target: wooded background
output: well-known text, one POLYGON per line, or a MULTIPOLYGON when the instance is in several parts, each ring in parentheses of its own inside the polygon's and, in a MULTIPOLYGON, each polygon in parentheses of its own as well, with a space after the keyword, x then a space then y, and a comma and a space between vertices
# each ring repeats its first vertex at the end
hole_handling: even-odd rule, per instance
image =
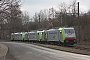
POLYGON ((81 11, 80 10, 79 19, 77 14, 78 12, 77 1, 75 0, 72 1, 70 5, 68 5, 64 2, 58 5, 58 7, 59 11, 56 11, 53 7, 49 9, 39 10, 41 11, 37 13, 37 11, 33 17, 29 16, 30 14, 27 13, 29 12, 22 12, 20 9, 20 8, 22 4, 20 0, 0 0, 0 39, 10 39, 10 37, 11 33, 16 32, 27 32, 33 30, 43 29, 47 29, 55 27, 63 27, 61 26, 66 27, 64 26, 69 27, 74 27, 75 29, 75 31, 78 38, 78 20, 80 23, 80 40, 83 41, 89 41, 90 43, 90 11, 89 9, 87 13, 85 13, 81 11))

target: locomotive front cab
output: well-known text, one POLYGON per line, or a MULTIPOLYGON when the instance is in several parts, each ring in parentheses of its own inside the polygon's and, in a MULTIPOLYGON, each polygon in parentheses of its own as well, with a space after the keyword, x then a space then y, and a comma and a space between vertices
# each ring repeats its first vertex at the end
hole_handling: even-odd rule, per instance
POLYGON ((65 38, 64 43, 67 44, 71 45, 75 44, 76 40, 76 37, 74 28, 64 28, 65 36, 65 38))

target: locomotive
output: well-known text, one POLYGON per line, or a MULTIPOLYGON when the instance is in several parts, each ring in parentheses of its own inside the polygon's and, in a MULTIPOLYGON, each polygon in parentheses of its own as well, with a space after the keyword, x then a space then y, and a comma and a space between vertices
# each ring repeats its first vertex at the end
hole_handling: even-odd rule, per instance
POLYGON ((11 36, 11 40, 25 41, 32 41, 45 42, 55 43, 60 44, 70 45, 74 45, 76 42, 76 38, 75 31, 73 27, 69 27, 71 28, 65 28, 51 29, 45 30, 39 31, 41 30, 27 32, 16 33, 12 33, 11 36))

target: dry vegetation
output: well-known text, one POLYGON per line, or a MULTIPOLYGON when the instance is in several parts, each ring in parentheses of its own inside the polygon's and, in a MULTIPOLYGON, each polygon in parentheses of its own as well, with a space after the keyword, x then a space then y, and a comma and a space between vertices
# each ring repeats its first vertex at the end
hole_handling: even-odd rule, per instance
POLYGON ((90 55, 90 46, 87 46, 87 47, 83 45, 77 44, 76 45, 67 47, 68 46, 60 46, 54 45, 44 44, 32 43, 33 44, 41 46, 50 48, 62 51, 65 51, 75 53, 87 55, 90 55))

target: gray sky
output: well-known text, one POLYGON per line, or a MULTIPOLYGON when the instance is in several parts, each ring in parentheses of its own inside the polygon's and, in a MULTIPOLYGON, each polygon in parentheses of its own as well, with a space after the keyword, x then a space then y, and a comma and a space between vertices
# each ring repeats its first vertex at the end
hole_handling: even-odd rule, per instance
MULTIPOLYGON (((68 5, 74 0, 21 0, 22 3, 21 10, 24 11, 28 12, 30 15, 34 15, 36 13, 34 12, 39 12, 40 10, 52 8, 53 7, 58 10, 58 6, 59 4, 64 2, 68 5)), ((90 8, 90 0, 77 0, 77 2, 80 2, 80 11, 85 12, 87 12, 90 8)))

